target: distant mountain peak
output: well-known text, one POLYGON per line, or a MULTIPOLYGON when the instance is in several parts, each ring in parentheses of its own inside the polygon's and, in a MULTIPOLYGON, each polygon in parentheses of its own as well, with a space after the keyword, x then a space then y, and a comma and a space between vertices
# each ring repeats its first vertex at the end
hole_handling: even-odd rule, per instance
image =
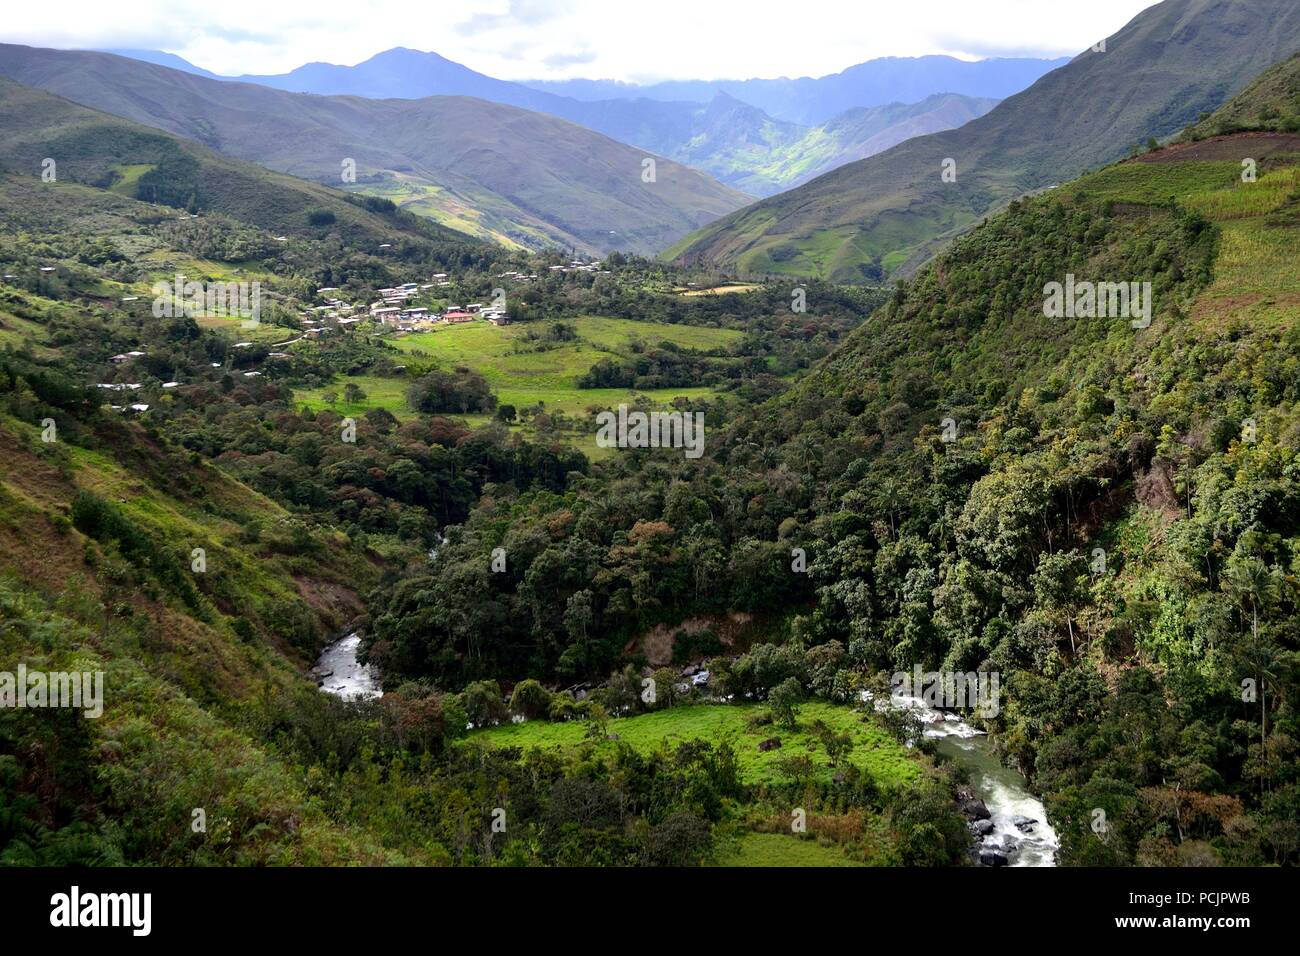
POLYGON ((454 62, 434 51, 424 51, 401 46, 397 46, 375 54, 362 63, 370 63, 378 61, 397 60, 407 61, 415 59, 436 61, 440 63, 450 63, 454 62))
POLYGON ((188 73, 213 79, 227 79, 195 65, 175 54, 154 50, 130 49, 105 49, 93 52, 101 52, 175 69, 188 73))

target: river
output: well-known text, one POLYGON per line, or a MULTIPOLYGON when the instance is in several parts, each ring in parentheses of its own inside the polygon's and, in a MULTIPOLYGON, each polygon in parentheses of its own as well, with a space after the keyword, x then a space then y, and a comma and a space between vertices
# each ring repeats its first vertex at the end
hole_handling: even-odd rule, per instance
MULTIPOLYGON (((976 855, 992 861, 995 854, 1005 859, 1006 865, 1022 867, 1053 866, 1060 841, 1047 819, 1044 804, 1031 792, 1023 775, 1003 765, 993 752, 984 733, 959 719, 954 713, 935 710, 913 696, 892 695, 889 705, 913 710, 922 722, 924 736, 935 740, 937 750, 967 771, 971 788, 987 808, 991 828, 981 839, 976 855)), ((370 699, 382 696, 382 687, 370 667, 357 661, 361 637, 356 631, 327 646, 313 670, 324 692, 346 699, 370 699)))
MULTIPOLYGON (((359 663, 357 657, 361 640, 359 633, 353 632, 328 645, 320 655, 312 670, 322 691, 346 699, 372 699, 383 696, 382 685, 370 666, 359 663)), ((435 532, 435 544, 427 553, 428 560, 432 562, 445 539, 440 533, 435 532)))
POLYGON ((335 696, 347 699, 368 699, 380 697, 383 692, 379 681, 369 665, 361 664, 357 659, 361 638, 359 633, 354 632, 327 646, 320 656, 312 671, 320 682, 320 689, 335 696))
POLYGON ((1048 821, 1044 804, 1030 791, 1024 775, 1003 765, 992 749, 984 733, 959 719, 956 714, 933 709, 915 697, 893 695, 890 704, 913 710, 922 721, 924 736, 934 740, 938 751, 966 770, 972 788, 988 809, 992 830, 982 837, 978 850, 980 854, 999 854, 1007 860, 1006 865, 1022 867, 1053 867, 1060 840, 1048 821))

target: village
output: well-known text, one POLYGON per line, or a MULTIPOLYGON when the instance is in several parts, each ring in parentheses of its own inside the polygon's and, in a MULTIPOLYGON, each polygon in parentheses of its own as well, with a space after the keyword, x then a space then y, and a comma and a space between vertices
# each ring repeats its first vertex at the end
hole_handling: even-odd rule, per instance
POLYGON ((414 301, 427 296, 436 289, 453 285, 445 273, 434 274, 432 282, 423 284, 412 282, 378 290, 378 299, 367 306, 346 303, 335 295, 340 289, 325 286, 316 291, 324 303, 302 312, 303 338, 315 339, 330 332, 332 327, 345 332, 368 320, 383 329, 402 332, 425 331, 439 324, 456 324, 483 319, 497 326, 508 325, 509 317, 504 302, 504 290, 497 290, 494 304, 473 303, 466 305, 450 304, 438 312, 427 306, 414 305, 414 301))
MULTIPOLYGON (((449 325, 483 320, 499 327, 508 325, 510 320, 505 301, 505 289, 493 289, 492 303, 447 304, 440 312, 428 307, 413 304, 419 299, 437 295, 437 290, 453 286, 453 280, 445 273, 436 273, 428 283, 407 282, 397 286, 377 290, 378 299, 366 306, 346 303, 335 295, 340 289, 326 286, 315 291, 324 303, 301 313, 305 339, 315 339, 335 328, 347 332, 367 319, 383 329, 401 333, 427 331, 441 324, 449 325)), ((566 265, 552 265, 547 268, 552 273, 578 272, 608 274, 600 262, 573 259, 566 265)), ((498 274, 496 278, 513 283, 530 283, 538 280, 540 275, 511 270, 498 274)))
MULTIPOLYGON (((485 321, 498 328, 510 324, 505 288, 493 288, 492 303, 445 304, 439 312, 429 305, 416 305, 419 300, 437 300, 438 291, 452 288, 456 282, 446 273, 434 273, 428 283, 409 282, 376 290, 378 298, 368 304, 346 302, 337 295, 343 290, 330 286, 318 288, 315 293, 321 304, 300 309, 301 335, 274 344, 264 358, 272 362, 290 360, 293 355, 282 350, 298 342, 316 340, 337 333, 347 333, 366 323, 374 334, 395 333, 400 336, 412 333, 429 331, 441 326, 485 321)), ((608 274, 600 262, 573 259, 568 264, 548 266, 550 273, 580 272, 608 274)), ((536 282, 539 274, 510 270, 497 275, 498 279, 517 284, 536 282)), ((110 361, 116 366, 128 366, 148 353, 137 349, 111 356, 110 361)), ((98 389, 114 392, 133 392, 143 389, 143 383, 98 383, 98 389)), ((141 414, 149 410, 150 404, 138 402, 126 405, 109 405, 113 410, 141 414)), ((236 350, 253 349, 255 342, 237 341, 230 346, 236 350)), ((263 376, 262 370, 252 369, 241 372, 246 379, 263 376)), ((178 388, 183 383, 171 381, 161 384, 164 391, 178 388)), ((137 301, 137 296, 127 296, 122 301, 137 301)), ((216 362, 211 367, 220 368, 224 363, 216 362)))

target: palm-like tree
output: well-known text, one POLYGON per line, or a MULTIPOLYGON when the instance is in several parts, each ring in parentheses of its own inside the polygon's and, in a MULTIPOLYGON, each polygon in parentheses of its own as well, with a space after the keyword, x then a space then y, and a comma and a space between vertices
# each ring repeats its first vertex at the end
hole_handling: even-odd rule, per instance
POLYGON ((1260 677, 1259 696, 1261 719, 1261 746, 1265 741, 1267 734, 1267 709, 1266 692, 1268 681, 1278 682, 1280 657, 1278 648, 1261 644, 1259 632, 1259 620, 1261 612, 1267 612, 1278 600, 1281 590, 1281 575, 1258 558, 1234 556, 1227 564, 1221 577, 1220 586, 1244 611, 1248 609, 1251 626, 1251 648, 1244 657, 1253 672, 1260 677))

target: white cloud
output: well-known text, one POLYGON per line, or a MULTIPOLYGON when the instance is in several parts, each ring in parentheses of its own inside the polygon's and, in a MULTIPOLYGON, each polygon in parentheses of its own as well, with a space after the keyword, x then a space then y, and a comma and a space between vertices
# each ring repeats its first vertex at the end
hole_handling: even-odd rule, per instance
POLYGON ((219 74, 278 73, 311 61, 354 64, 394 45, 434 51, 490 75, 513 79, 581 77, 635 80, 823 75, 875 57, 945 53, 969 59, 1001 55, 1057 56, 1075 53, 1112 34, 1155 0, 1089 0, 1086 4, 1049 0, 463 0, 416 5, 409 0, 358 0, 329 4, 314 0, 222 0, 131 0, 129 16, 101 0, 61 0, 56 14, 38 4, 10 4, 0 33, 7 42, 66 48, 135 47, 170 51, 219 74))

